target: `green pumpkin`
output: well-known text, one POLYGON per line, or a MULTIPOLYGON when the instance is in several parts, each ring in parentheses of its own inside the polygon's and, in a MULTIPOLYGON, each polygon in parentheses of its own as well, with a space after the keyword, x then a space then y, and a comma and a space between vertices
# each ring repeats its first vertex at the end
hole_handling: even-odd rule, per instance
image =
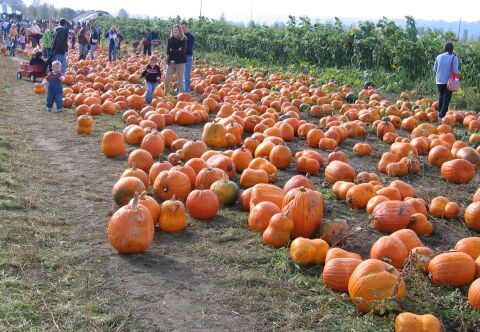
POLYGON ((210 190, 215 193, 219 200, 222 205, 234 205, 237 200, 239 196, 239 189, 236 183, 227 179, 224 179, 215 181, 211 186, 210 190))

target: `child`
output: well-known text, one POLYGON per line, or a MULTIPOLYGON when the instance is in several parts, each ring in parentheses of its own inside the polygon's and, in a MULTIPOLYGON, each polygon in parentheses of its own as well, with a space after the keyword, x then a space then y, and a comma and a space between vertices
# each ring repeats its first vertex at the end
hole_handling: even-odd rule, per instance
POLYGON ((125 41, 121 44, 120 49, 121 47, 121 52, 120 52, 122 57, 127 57, 128 55, 128 43, 129 42, 125 41))
POLYGON ((25 33, 23 33, 19 35, 18 40, 19 43, 22 50, 25 50, 26 46, 26 37, 25 33))
POLYGON ((114 45, 113 58, 114 62, 119 54, 120 46, 120 39, 117 35, 117 37, 115 37, 114 42, 115 43, 114 45))
POLYGON ((154 90, 158 85, 161 80, 161 70, 158 64, 158 60, 155 56, 151 56, 149 64, 144 71, 140 77, 145 77, 145 81, 147 89, 146 96, 146 101, 149 105, 152 102, 154 90))
POLYGON ((13 57, 15 57, 16 40, 16 38, 15 37, 11 37, 10 40, 11 43, 9 44, 11 45, 10 48, 10 53, 9 55, 13 57))
MULTIPOLYGON (((12 39, 7 37, 6 41, 6 45, 9 55, 12 56, 12 48, 14 48, 14 42, 13 44, 12 39)), ((13 57, 14 55, 14 49, 13 51, 13 57)))
POLYGON ((48 82, 48 88, 46 100, 47 106, 47 111, 50 112, 52 111, 53 104, 55 100, 57 108, 57 112, 63 112, 63 102, 62 98, 63 90, 62 83, 63 77, 61 72, 62 66, 59 60, 55 60, 52 64, 52 72, 47 75, 41 84, 47 85, 48 82))
POLYGON ((36 52, 32 57, 29 62, 29 65, 36 65, 38 64, 43 66, 45 63, 45 62, 42 57, 42 51, 41 51, 38 49, 36 49, 36 52))

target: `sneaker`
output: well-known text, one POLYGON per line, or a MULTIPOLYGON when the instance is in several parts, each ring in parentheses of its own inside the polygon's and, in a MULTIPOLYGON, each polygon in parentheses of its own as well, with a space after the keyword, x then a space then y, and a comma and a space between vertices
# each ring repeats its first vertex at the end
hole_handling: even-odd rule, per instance
POLYGON ((57 113, 62 113, 63 111, 63 109, 59 109, 58 108, 57 113))
POLYGON ((47 112, 51 112, 53 110, 51 108, 47 108, 47 112))

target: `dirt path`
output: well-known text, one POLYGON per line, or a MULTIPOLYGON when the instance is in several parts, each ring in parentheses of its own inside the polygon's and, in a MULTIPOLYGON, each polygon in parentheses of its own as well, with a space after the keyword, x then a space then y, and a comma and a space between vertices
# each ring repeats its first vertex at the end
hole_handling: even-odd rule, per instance
POLYGON ((3 125, 13 126, 20 121, 27 129, 24 134, 32 149, 42 154, 58 178, 58 187, 45 186, 52 196, 58 197, 59 208, 67 210, 76 218, 69 221, 69 232, 74 240, 91 249, 92 255, 105 259, 105 267, 114 277, 118 291, 122 293, 129 305, 130 318, 125 326, 128 330, 189 331, 213 330, 244 331, 258 330, 265 323, 251 306, 245 306, 238 298, 240 291, 217 282, 222 276, 221 267, 208 264, 204 259, 208 252, 205 239, 193 228, 180 235, 172 236, 157 234, 154 247, 143 255, 121 256, 114 252, 108 244, 106 234, 108 217, 112 210, 111 187, 126 166, 125 160, 109 160, 102 155, 99 148, 100 135, 110 127, 112 120, 105 117, 96 118, 94 136, 78 136, 74 129, 76 119, 71 109, 61 114, 45 112, 43 96, 34 95, 31 82, 15 80, 18 59, 0 57, 0 63, 2 68, 12 80, 5 106, 8 118, 2 120, 3 125))

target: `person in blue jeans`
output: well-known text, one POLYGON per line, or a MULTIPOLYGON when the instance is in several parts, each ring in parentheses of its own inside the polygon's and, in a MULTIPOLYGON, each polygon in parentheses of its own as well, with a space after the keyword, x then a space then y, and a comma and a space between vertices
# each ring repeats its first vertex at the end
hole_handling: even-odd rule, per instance
POLYGON ((67 22, 63 17, 60 21, 60 26, 55 29, 54 38, 52 46, 52 56, 51 61, 59 61, 61 64, 61 71, 63 75, 66 71, 67 67, 67 61, 66 54, 68 51, 68 35, 67 22))
POLYGON ((52 62, 52 72, 47 75, 41 84, 48 85, 46 101, 47 107, 47 112, 51 112, 53 107, 53 103, 55 102, 57 108, 57 112, 63 112, 63 101, 62 97, 63 92, 63 88, 62 84, 63 76, 61 72, 62 68, 61 62, 57 60, 52 62))
POLYGON ((112 26, 110 30, 105 35, 108 45, 108 54, 109 62, 115 61, 116 59, 115 47, 116 45, 116 40, 118 37, 117 30, 115 26, 112 26))
POLYGON ((156 56, 151 56, 149 63, 146 68, 142 73, 141 77, 145 77, 145 81, 147 89, 146 96, 145 98, 148 105, 152 102, 154 91, 160 82, 161 80, 161 70, 158 64, 158 60, 156 56))
POLYGON ((195 38, 189 31, 189 26, 187 22, 183 21, 181 24, 182 29, 184 34, 187 38, 187 42, 186 55, 187 59, 185 67, 184 80, 185 92, 190 93, 191 75, 192 66, 193 60, 193 52, 195 45, 195 38))
POLYGON ((449 79, 451 74, 459 74, 459 63, 458 56, 453 53, 453 43, 447 42, 444 47, 444 52, 436 57, 434 65, 434 71, 436 74, 436 82, 439 93, 439 103, 438 107, 439 115, 440 119, 443 119, 447 112, 450 101, 452 96, 452 92, 448 90, 447 85, 449 79))

